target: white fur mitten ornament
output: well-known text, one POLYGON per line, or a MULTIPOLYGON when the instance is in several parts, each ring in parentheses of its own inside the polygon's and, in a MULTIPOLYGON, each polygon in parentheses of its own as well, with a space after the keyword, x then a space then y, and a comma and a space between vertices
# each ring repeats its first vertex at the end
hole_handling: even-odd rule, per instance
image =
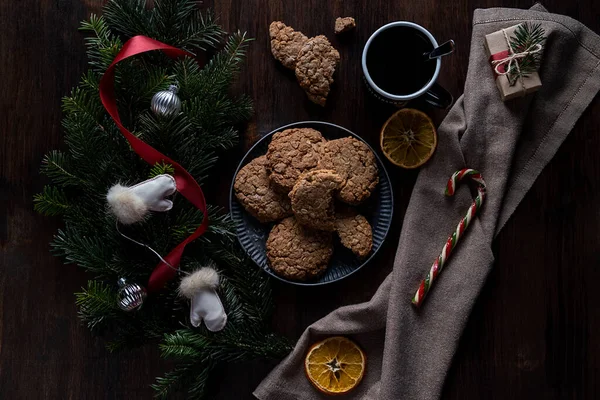
POLYGON ((112 212, 122 224, 132 224, 143 220, 149 211, 165 212, 171 209, 173 205, 172 201, 166 198, 176 192, 176 185, 175 180, 171 175, 161 174, 130 187, 117 184, 111 187, 108 192, 106 197, 112 212))
POLYGON ((179 287, 179 291, 181 295, 191 300, 190 315, 191 324, 197 328, 203 320, 208 330, 215 332, 222 330, 225 326, 227 321, 227 316, 216 290, 219 284, 219 275, 212 267, 203 267, 182 279, 179 287))

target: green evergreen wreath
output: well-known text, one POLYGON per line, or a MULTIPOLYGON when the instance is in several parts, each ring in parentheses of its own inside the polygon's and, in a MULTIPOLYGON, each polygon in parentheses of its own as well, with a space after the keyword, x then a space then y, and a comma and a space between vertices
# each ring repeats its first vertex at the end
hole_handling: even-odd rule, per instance
MULTIPOLYGON (((50 151, 43 161, 42 171, 51 181, 35 199, 35 210, 49 216, 62 215, 65 228, 58 231, 52 244, 55 253, 87 270, 93 278, 76 298, 81 319, 91 330, 108 336, 108 349, 116 350, 139 345, 148 340, 159 340, 163 356, 181 360, 175 369, 153 384, 157 397, 165 398, 174 391, 185 387, 190 397, 204 398, 210 373, 218 363, 281 356, 290 351, 290 342, 268 330, 272 304, 268 278, 249 261, 238 246, 229 216, 219 207, 209 206, 210 227, 206 234, 188 246, 181 263, 182 271, 190 271, 214 261, 221 275, 220 294, 228 315, 228 324, 222 332, 212 333, 204 327, 192 328, 188 320, 188 301, 177 296, 178 279, 170 282, 165 290, 148 298, 140 310, 127 313, 116 307, 117 281, 121 276, 132 282, 145 283, 158 261, 154 254, 123 239, 116 230, 114 217, 107 212, 105 194, 116 182, 135 183, 162 173, 173 173, 171 165, 149 166, 135 154, 101 104, 98 81, 128 38, 141 34, 196 54, 200 51, 214 52, 214 56, 201 68, 193 58, 173 60, 157 51, 120 62, 115 77, 116 98, 124 125, 150 145, 181 164, 202 186, 221 152, 237 144, 239 133, 235 128, 251 117, 252 104, 246 96, 231 96, 228 91, 242 64, 249 40, 243 33, 225 34, 210 13, 201 14, 192 0, 156 0, 152 8, 147 7, 145 0, 112 0, 104 7, 104 15, 82 23, 81 30, 90 35, 86 40, 90 68, 76 88, 63 101, 66 151, 50 151), (159 119, 150 112, 151 96, 177 82, 183 106, 179 116, 159 119)), ((181 196, 175 196, 173 209, 167 213, 157 213, 144 222, 127 228, 127 234, 165 254, 195 230, 202 220, 202 214, 181 196)))

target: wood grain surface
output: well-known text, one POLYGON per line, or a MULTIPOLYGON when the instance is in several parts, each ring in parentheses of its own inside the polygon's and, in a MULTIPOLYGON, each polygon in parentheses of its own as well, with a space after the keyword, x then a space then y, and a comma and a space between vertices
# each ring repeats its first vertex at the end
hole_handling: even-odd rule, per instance
MULTIPOLYGON (((3 0, 0 5, 0 166, 1 201, 0 336, 0 399, 149 399, 153 391, 147 386, 172 366, 160 359, 155 345, 111 355, 100 338, 94 337, 78 322, 73 294, 85 283, 86 275, 73 265, 65 265, 50 255, 48 243, 61 221, 33 213, 32 197, 46 182, 39 174, 40 161, 48 150, 62 147, 60 99, 77 83, 86 66, 82 36, 77 30, 81 20, 101 11, 101 0, 3 0)), ((473 311, 446 382, 443 399, 591 399, 600 397, 600 291, 595 286, 600 280, 598 243, 600 234, 600 102, 596 99, 528 194, 495 243, 496 266, 473 311)), ((392 110, 371 101, 361 80, 359 57, 366 39, 377 27, 394 20, 410 20, 427 27, 439 41, 456 40, 456 54, 444 58, 439 80, 455 97, 461 94, 466 74, 473 10, 478 7, 531 7, 532 1, 503 0, 427 0, 409 1, 373 0, 351 1, 216 0, 204 2, 203 7, 213 7, 227 30, 245 30, 257 40, 250 47, 247 62, 236 89, 253 97, 256 111, 241 146, 224 159, 219 169, 221 185, 209 189, 212 200, 226 205, 229 181, 243 152, 260 136, 281 125, 300 120, 316 119, 340 124, 358 133, 377 148, 378 131, 392 110), (309 35, 327 34, 343 57, 328 105, 324 110, 309 103, 290 72, 274 62, 269 52, 268 26, 272 20, 282 20, 309 35), (333 37, 333 22, 337 16, 355 16, 359 27, 343 39, 333 37)), ((396 205, 394 226, 381 252, 371 264, 347 280, 317 289, 296 288, 274 281, 277 308, 273 328, 295 340, 307 325, 342 305, 368 300, 391 269, 404 212, 417 174, 388 166, 395 188, 396 205)), ((261 361, 224 368, 215 379, 213 399, 252 399, 251 392, 277 361, 261 361)), ((574 17, 600 33, 600 11, 596 0, 548 0, 543 3, 550 11, 574 17)), ((425 109, 439 125, 445 112, 425 109)))

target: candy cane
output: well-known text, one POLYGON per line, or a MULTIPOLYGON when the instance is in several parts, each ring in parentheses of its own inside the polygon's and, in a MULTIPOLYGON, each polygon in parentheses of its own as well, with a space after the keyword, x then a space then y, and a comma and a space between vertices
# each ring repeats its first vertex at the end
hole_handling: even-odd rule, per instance
POLYGON ((413 305, 417 307, 421 305, 434 282, 446 263, 459 240, 464 234, 472 220, 480 209, 484 201, 486 194, 486 185, 481 175, 478 171, 471 169, 463 169, 454 173, 448 181, 445 193, 446 196, 454 196, 457 183, 467 176, 479 184, 477 188, 478 195, 473 202, 464 218, 459 223, 456 229, 448 239, 439 256, 434 262, 427 276, 422 280, 418 289, 412 300, 413 305))

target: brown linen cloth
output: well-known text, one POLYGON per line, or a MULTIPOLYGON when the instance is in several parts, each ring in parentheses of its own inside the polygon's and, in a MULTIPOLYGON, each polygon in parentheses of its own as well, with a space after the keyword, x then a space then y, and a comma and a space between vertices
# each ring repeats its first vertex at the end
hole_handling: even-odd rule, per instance
POLYGON ((464 93, 440 126, 438 148, 434 158, 420 171, 405 217, 393 270, 369 302, 340 308, 312 325, 304 332, 293 351, 257 388, 253 395, 262 400, 301 400, 330 398, 314 389, 304 375, 303 360, 309 346, 317 340, 333 335, 346 335, 356 340, 367 352, 367 369, 363 382, 351 393, 341 398, 356 399, 418 400, 439 398, 446 374, 468 317, 493 264, 492 241, 566 137, 579 117, 600 89, 600 37, 575 20, 548 12, 538 5, 530 10, 504 9, 475 10, 469 66, 464 93), (484 35, 525 21, 540 22, 548 35, 540 74, 543 85, 536 94, 502 103, 483 45, 484 35), (479 217, 475 219, 419 311, 414 309, 410 301, 421 280, 471 202, 471 195, 466 185, 461 185, 454 197, 446 198, 444 192, 446 181, 453 172, 466 166, 480 170, 487 184, 488 194, 479 217))

